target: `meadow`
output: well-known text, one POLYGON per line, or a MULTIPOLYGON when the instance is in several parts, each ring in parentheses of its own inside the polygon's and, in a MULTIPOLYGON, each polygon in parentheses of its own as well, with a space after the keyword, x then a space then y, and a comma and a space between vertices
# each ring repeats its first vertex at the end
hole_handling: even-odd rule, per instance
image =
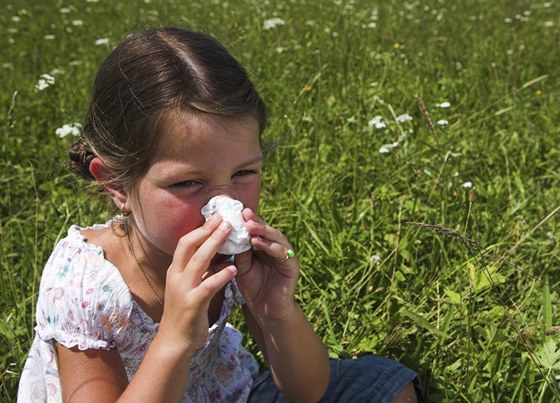
POLYGON ((149 26, 174 25, 194 27, 214 34, 245 64, 269 107, 270 122, 264 138, 267 150, 260 215, 284 231, 295 246, 303 267, 297 297, 332 357, 355 357, 372 352, 399 360, 419 372, 429 402, 560 402, 560 247, 560 147, 560 47, 560 4, 554 1, 436 0, 414 1, 331 0, 204 0, 47 0, 43 2, 4 0, 0 18, 3 28, 0 56, 0 313, 0 401, 14 401, 21 369, 33 336, 34 312, 41 272, 53 246, 72 223, 87 225, 109 219, 117 212, 95 190, 66 172, 66 150, 79 133, 96 67, 112 47, 128 33, 149 26))

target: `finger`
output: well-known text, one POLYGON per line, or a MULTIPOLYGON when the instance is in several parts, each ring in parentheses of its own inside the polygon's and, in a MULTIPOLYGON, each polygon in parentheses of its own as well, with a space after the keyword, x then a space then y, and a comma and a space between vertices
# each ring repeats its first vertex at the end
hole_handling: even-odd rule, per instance
POLYGON ((281 231, 265 224, 258 223, 252 220, 246 223, 247 230, 252 237, 251 240, 254 249, 261 250, 271 257, 276 263, 285 263, 287 260, 295 258, 295 254, 292 247, 281 231))
POLYGON ((287 263, 286 264, 290 263, 289 260, 293 259, 297 259, 296 255, 293 249, 289 248, 286 249, 286 254, 282 259, 277 262, 281 264, 287 263))
POLYGON ((213 233, 218 227, 223 220, 219 213, 215 213, 200 227, 190 232, 179 239, 173 258, 173 263, 172 267, 180 271, 184 270, 184 269, 192 256, 196 251, 213 233))
POLYGON ((244 208, 242 212, 243 217, 245 220, 246 221, 256 221, 258 222, 265 223, 261 220, 260 220, 258 216, 249 208, 244 208))
POLYGON ((202 294, 201 296, 204 300, 209 302, 212 297, 220 290, 230 281, 234 278, 237 273, 237 268, 233 265, 229 265, 222 270, 210 276, 203 281, 196 291, 202 294))
POLYGON ((264 242, 276 242, 282 244, 288 244, 288 242, 284 236, 282 232, 268 225, 258 221, 250 220, 246 222, 245 226, 249 234, 254 238, 260 239, 264 242))
POLYGON ((270 256, 275 263, 282 264, 288 264, 292 261, 295 261, 297 258, 293 249, 286 240, 285 243, 287 244, 282 243, 274 242, 264 239, 259 238, 253 240, 253 243, 256 248, 270 256))
POLYGON ((199 284, 204 274, 208 269, 212 259, 217 253, 219 249, 224 243, 231 232, 232 228, 231 223, 223 221, 219 226, 200 246, 192 256, 186 266, 187 279, 193 287, 199 284))
POLYGON ((263 219, 259 217, 249 208, 245 208, 242 213, 246 223, 245 225, 247 230, 252 237, 261 237, 266 239, 275 240, 280 243, 285 239, 282 233, 278 230, 268 225, 263 219))
POLYGON ((246 220, 246 227, 249 233, 252 237, 252 244, 255 249, 263 251, 274 259, 278 263, 286 263, 287 261, 296 257, 292 247, 285 237, 282 232, 268 225, 249 208, 245 208, 243 212, 244 219, 246 220))
POLYGON ((254 246, 258 248, 262 245, 272 246, 276 243, 282 245, 289 245, 289 242, 281 231, 274 228, 269 225, 263 224, 252 220, 246 222, 245 227, 247 231, 251 236, 251 240, 254 246))

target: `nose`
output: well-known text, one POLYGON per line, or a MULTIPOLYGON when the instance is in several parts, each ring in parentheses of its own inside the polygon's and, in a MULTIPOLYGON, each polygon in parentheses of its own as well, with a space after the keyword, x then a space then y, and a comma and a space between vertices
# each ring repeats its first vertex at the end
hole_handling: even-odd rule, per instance
POLYGON ((208 195, 208 200, 216 196, 223 196, 228 197, 232 199, 238 200, 238 197, 237 192, 235 192, 233 188, 227 184, 222 184, 224 185, 213 186, 209 192, 208 195))

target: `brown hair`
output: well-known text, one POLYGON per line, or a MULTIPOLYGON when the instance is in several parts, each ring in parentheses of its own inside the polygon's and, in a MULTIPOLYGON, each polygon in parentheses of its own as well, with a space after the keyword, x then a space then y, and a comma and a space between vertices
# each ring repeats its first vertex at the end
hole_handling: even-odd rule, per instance
POLYGON ((160 135, 162 122, 167 114, 174 111, 205 113, 234 118, 254 117, 258 120, 260 133, 265 129, 267 116, 265 105, 244 69, 231 53, 213 38, 203 33, 177 28, 156 28, 133 34, 118 45, 108 56, 100 67, 93 85, 90 107, 86 117, 82 136, 69 150, 69 167, 71 171, 88 180, 94 179, 89 170, 89 164, 96 155, 111 169, 115 183, 127 188, 147 169, 160 135))

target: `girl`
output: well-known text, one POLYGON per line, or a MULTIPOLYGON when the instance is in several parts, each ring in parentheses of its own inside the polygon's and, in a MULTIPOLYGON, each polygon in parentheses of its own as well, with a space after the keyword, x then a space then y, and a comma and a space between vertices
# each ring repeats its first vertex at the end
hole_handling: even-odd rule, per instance
POLYGON ((256 215, 260 190, 260 171, 263 160, 259 139, 267 121, 264 104, 244 71, 232 55, 211 37, 186 29, 152 29, 130 36, 111 53, 100 68, 95 81, 82 138, 70 149, 70 169, 86 179, 97 181, 122 213, 107 223, 86 228, 71 226, 67 237, 57 245, 43 272, 37 308, 37 332, 20 382, 19 401, 131 402, 276 401, 355 401, 367 399, 378 401, 416 399, 414 372, 392 361, 379 358, 329 363, 324 346, 309 325, 301 309, 293 298, 300 267, 284 234, 266 224, 256 215), (245 226, 250 235, 253 249, 231 257, 216 254, 232 229, 217 212, 206 223, 199 210, 215 195, 225 195, 243 202, 245 226), (256 360, 241 346, 241 333, 226 322, 235 306, 240 304, 248 327, 271 370, 259 375, 256 360))

